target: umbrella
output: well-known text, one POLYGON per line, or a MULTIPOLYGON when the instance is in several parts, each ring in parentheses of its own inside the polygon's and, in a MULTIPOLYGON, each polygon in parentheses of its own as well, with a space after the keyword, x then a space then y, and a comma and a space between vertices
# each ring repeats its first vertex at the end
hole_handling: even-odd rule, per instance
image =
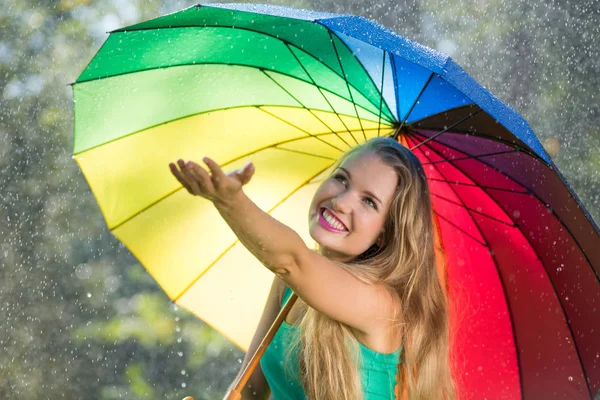
POLYGON ((246 350, 262 311, 273 276, 236 239, 210 202, 190 196, 169 172, 168 163, 178 158, 197 160, 207 154, 226 170, 237 169, 252 159, 257 173, 244 189, 257 205, 299 233, 310 247, 314 244, 307 231, 308 206, 313 193, 342 153, 374 136, 392 136, 411 149, 425 166, 434 205, 438 259, 451 308, 453 364, 464 398, 543 399, 563 398, 590 399, 600 387, 600 231, 523 118, 483 88, 447 56, 402 37, 365 18, 260 5, 214 4, 200 5, 111 32, 105 43, 74 83, 74 157, 87 180, 111 232, 126 246, 171 298, 246 350))

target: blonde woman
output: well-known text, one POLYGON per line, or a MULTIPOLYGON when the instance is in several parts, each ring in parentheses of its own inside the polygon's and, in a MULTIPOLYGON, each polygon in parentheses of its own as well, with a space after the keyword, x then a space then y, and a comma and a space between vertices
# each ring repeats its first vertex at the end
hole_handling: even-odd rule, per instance
POLYGON ((310 205, 308 218, 310 234, 317 244, 317 250, 310 249, 296 232, 259 209, 244 193, 242 188, 252 177, 254 169, 250 162, 242 169, 225 174, 213 160, 203 158, 212 173, 192 162, 178 161, 179 169, 171 162, 171 171, 189 192, 212 201, 239 239, 275 276, 264 312, 244 362, 246 364, 292 291, 298 295, 298 299, 268 347, 242 394, 243 399, 303 400, 366 400, 404 398, 411 400, 456 399, 455 388, 449 363, 449 336, 447 302, 435 267, 434 236, 429 188, 421 163, 412 152, 391 138, 377 137, 351 149, 338 160, 332 174, 319 186, 310 205), (263 238, 278 238, 269 242, 263 238))

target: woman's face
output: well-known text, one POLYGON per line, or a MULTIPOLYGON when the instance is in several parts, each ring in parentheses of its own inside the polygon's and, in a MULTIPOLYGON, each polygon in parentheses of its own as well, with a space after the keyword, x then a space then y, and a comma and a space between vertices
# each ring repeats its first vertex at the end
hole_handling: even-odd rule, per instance
POLYGON ((309 207, 309 231, 312 238, 321 245, 321 254, 335 261, 345 262, 361 254, 374 244, 380 236, 398 180, 397 175, 392 167, 385 164, 373 152, 360 152, 350 156, 318 188, 309 207))

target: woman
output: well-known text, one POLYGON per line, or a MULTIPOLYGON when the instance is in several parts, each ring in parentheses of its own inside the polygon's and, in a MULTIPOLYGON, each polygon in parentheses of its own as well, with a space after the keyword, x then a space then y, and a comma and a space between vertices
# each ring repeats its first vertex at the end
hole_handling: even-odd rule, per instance
POLYGON ((404 395, 410 400, 433 399, 455 400, 456 395, 449 363, 448 313, 445 295, 436 272, 431 202, 428 185, 421 163, 412 152, 391 138, 376 137, 352 149, 339 158, 333 173, 317 189, 309 209, 309 233, 318 245, 317 251, 309 249, 295 232, 263 212, 243 194, 242 188, 251 178, 254 171, 251 162, 242 169, 225 175, 212 160, 205 158, 212 175, 195 163, 179 161, 180 170, 170 163, 171 171, 190 193, 211 200, 244 245, 276 276, 261 320, 244 362, 247 363, 293 289, 298 299, 263 356, 242 395, 243 399, 266 399, 272 392, 274 400, 310 398, 320 400, 393 399, 398 363, 404 395), (278 238, 268 242, 262 238, 278 238))

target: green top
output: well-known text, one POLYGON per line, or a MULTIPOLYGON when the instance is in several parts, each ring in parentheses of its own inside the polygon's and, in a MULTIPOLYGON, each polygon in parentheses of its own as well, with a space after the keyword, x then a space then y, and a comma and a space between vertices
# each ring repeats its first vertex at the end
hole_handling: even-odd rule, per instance
MULTIPOLYGON (((284 370, 285 350, 291 338, 290 334, 299 335, 299 327, 283 322, 267 348, 260 361, 261 368, 271 390, 274 400, 306 400, 306 396, 301 385, 297 354, 291 354, 291 360, 294 364, 288 368, 293 372, 293 376, 286 376, 284 370)), ((359 342, 362 358, 359 366, 363 390, 363 396, 365 400, 394 399, 394 388, 396 384, 397 364, 401 362, 400 357, 402 347, 393 353, 380 353, 370 349, 359 342)), ((286 302, 292 292, 290 288, 286 286, 283 297, 282 306, 286 302)))

